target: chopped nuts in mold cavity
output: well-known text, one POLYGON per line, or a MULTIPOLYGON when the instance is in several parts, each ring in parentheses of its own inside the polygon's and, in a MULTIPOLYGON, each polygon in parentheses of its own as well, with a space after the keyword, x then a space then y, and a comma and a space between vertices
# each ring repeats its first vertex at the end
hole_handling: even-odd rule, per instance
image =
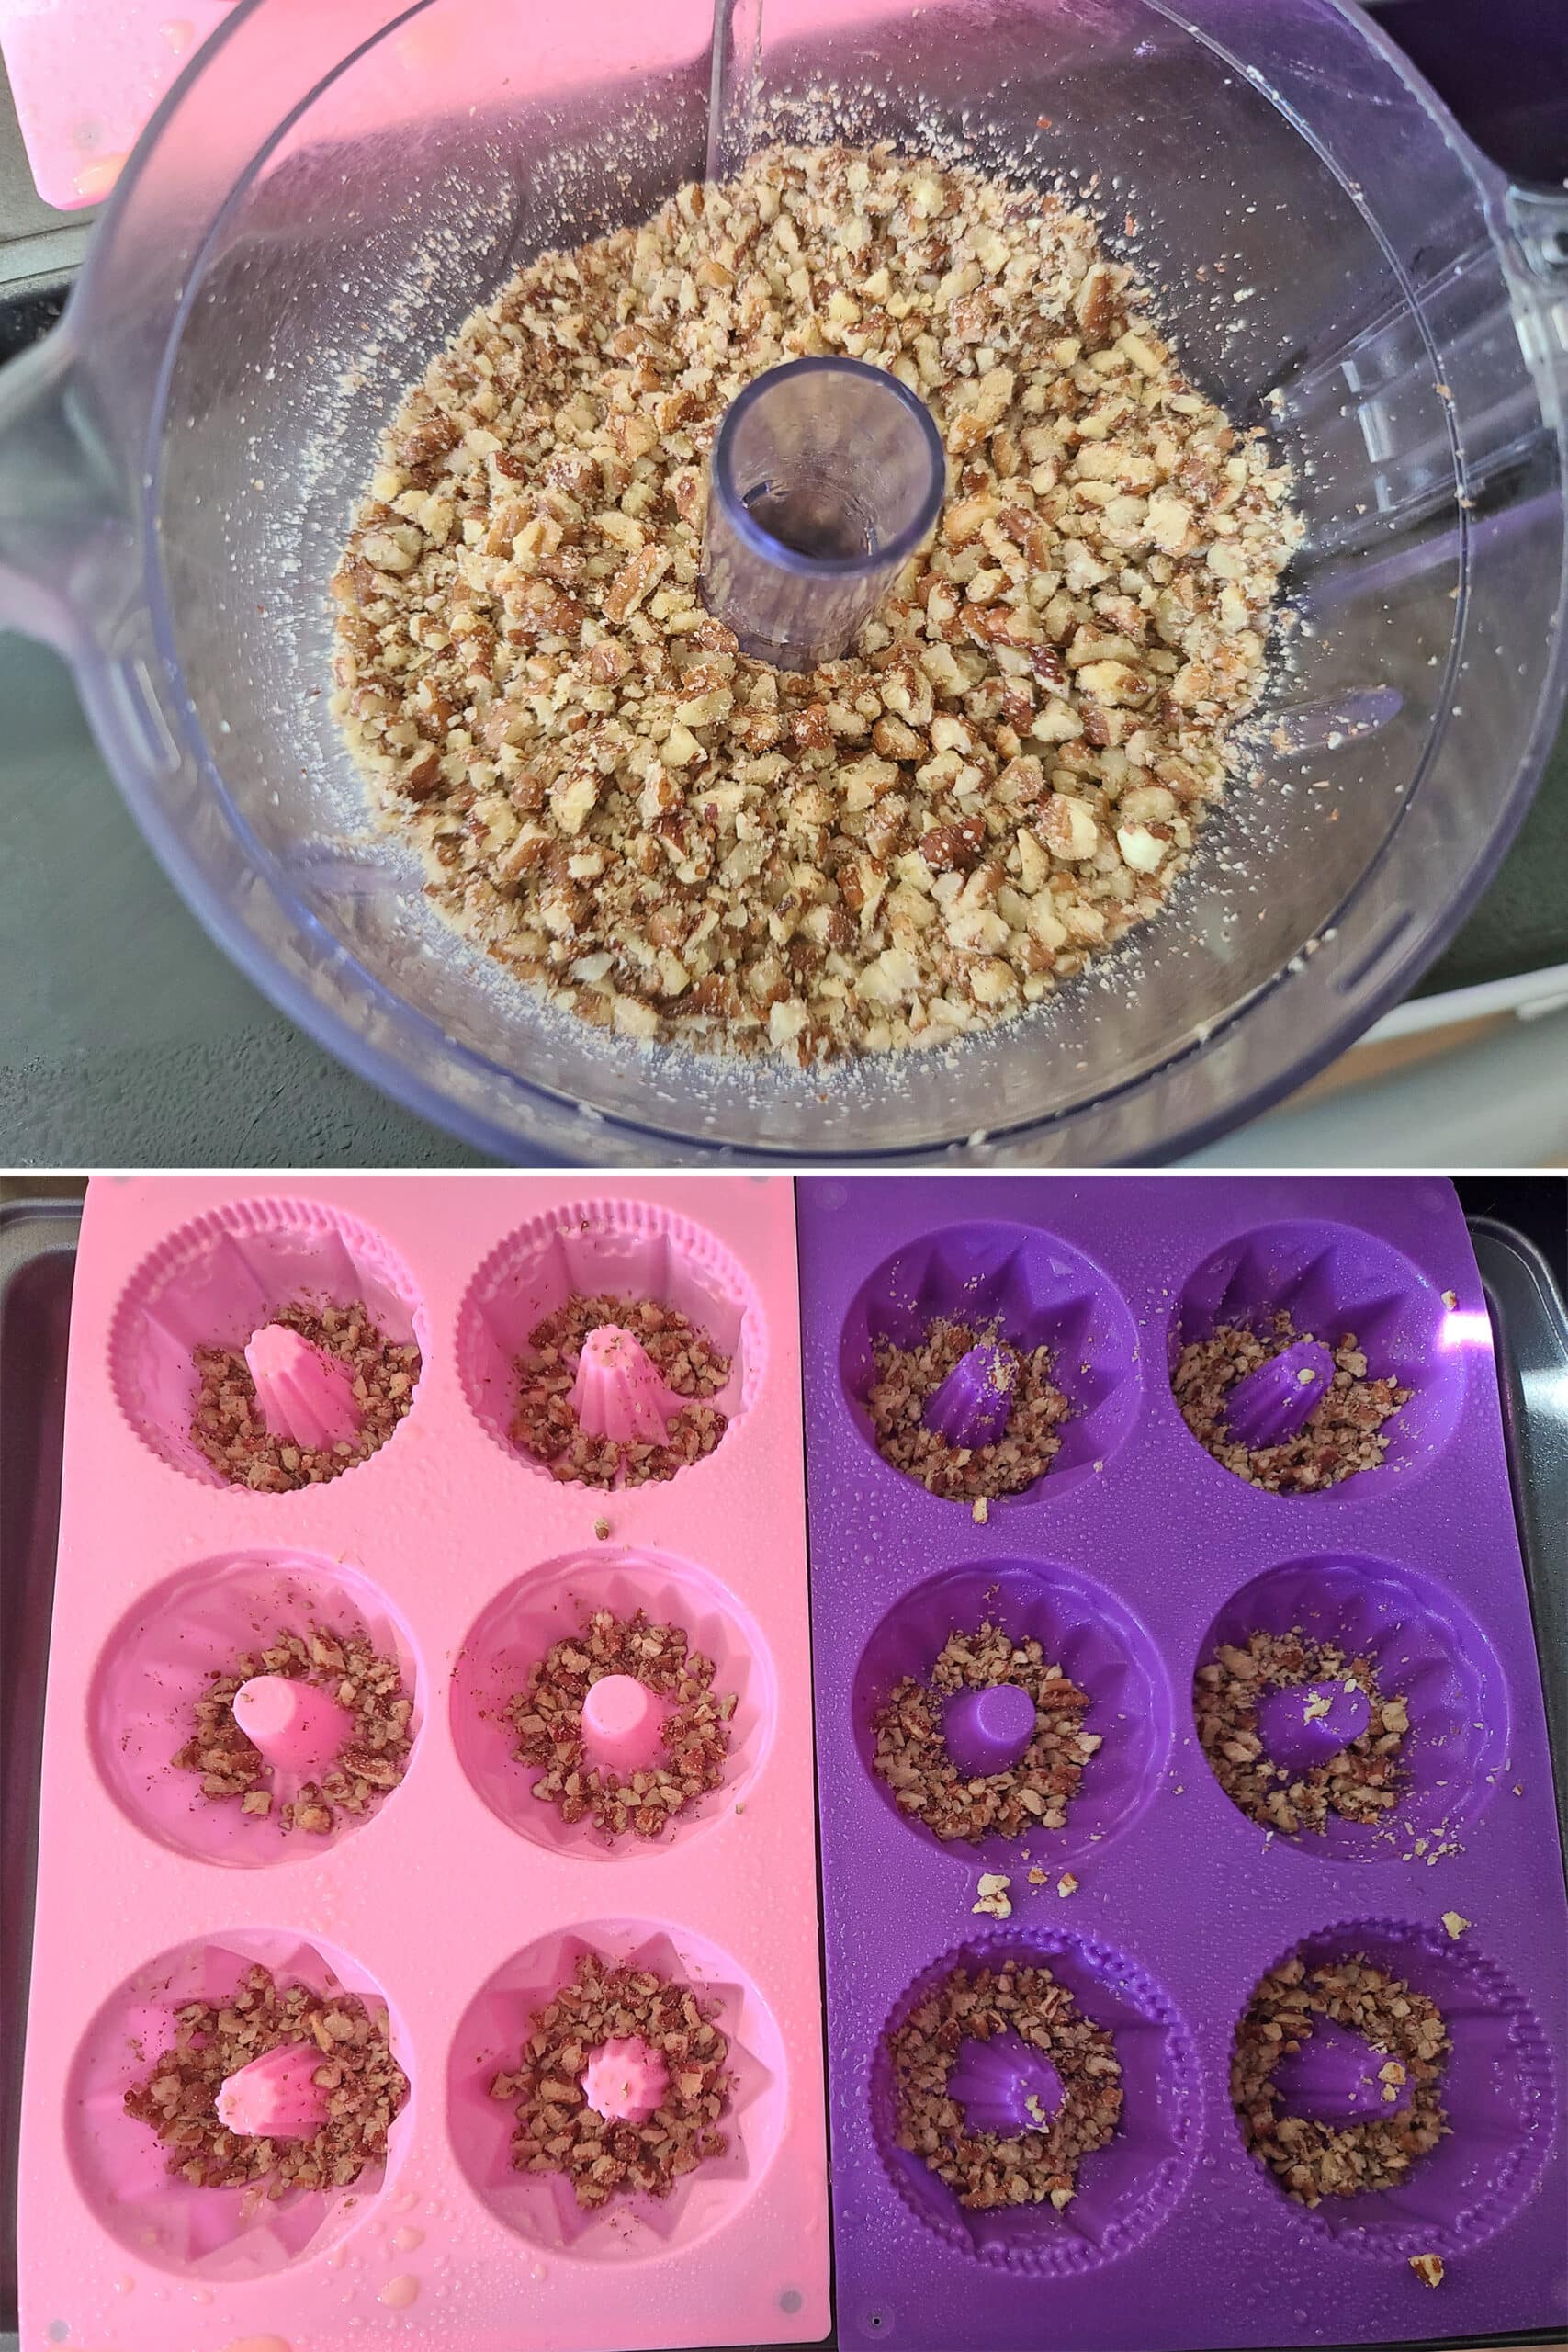
POLYGON ((488 1604, 465 1637, 454 1661, 451 1687, 451 1727, 458 1759, 473 1790, 502 1822, 534 1843, 579 1859, 604 1860, 661 1853, 723 1819, 744 1795, 771 1747, 777 1707, 776 1679, 764 1635, 750 1613, 709 1571, 655 1550, 596 1545, 566 1555, 525 1572, 488 1604), (641 1608, 652 1622, 677 1624, 715 1665, 714 1690, 737 1695, 722 1782, 682 1811, 662 1835, 650 1840, 628 1832, 612 1841, 588 1820, 568 1825, 556 1806, 531 1794, 539 1768, 517 1760, 507 1703, 524 1686, 529 1670, 555 1642, 580 1630, 586 1613, 603 1607, 626 1618, 641 1608))
POLYGON ((1082 1251, 1030 1225, 979 1219, 923 1233, 884 1260, 859 1287, 844 1317, 839 1353, 840 1375, 848 1408, 881 1475, 903 1477, 878 1452, 864 1401, 874 1375, 873 1343, 885 1337, 904 1347, 917 1343, 934 1318, 946 1317, 981 1329, 996 1325, 1000 1338, 1017 1347, 1049 1347, 1054 1382, 1067 1396, 1071 1410, 1058 1429, 1061 1445, 1044 1476, 1021 1493, 990 1500, 987 1519, 1062 1495, 1100 1470, 1126 1439, 1137 1417, 1142 1395, 1141 1348, 1130 1310, 1111 1278, 1082 1251))
MULTIPOLYGON (((120 1294, 108 1337, 111 1379, 119 1406, 138 1435, 161 1460, 208 1487, 232 1490, 195 1446, 188 1430, 197 1385, 193 1350, 215 1344, 239 1350, 282 1309, 296 1303, 344 1306, 361 1301, 389 1340, 416 1341, 427 1366, 431 1345, 420 1293, 405 1263, 370 1227, 323 1201, 269 1197, 224 1204, 183 1225, 141 1261, 120 1294)), ((376 1459, 374 1453, 341 1475, 349 1476, 376 1459)), ((418 1411, 419 1382, 408 1417, 418 1411)))

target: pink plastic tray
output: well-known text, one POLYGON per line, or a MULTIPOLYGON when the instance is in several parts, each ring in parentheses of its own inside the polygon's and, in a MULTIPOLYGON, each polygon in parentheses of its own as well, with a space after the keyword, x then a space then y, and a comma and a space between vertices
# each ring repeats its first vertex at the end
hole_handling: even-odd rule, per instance
POLYGON ((100 201, 110 192, 129 153, 160 99, 198 46, 230 13, 230 0, 0 0, 0 44, 39 196, 58 209, 73 209, 100 201))
POLYGON ((787 1182, 323 1179, 272 1196, 259 1182, 97 1179, 87 1202, 74 1298, 22 2154, 22 2343, 81 2352, 345 2352, 389 2339, 475 2352, 796 2341, 822 2336, 829 2320, 796 1287, 791 1191, 787 1182), (248 1959, 383 1999, 411 2088, 384 2172, 333 2199, 307 2197, 247 2221, 238 2193, 171 2184, 155 2141, 120 2105, 141 2064, 130 2044, 197 1986, 221 1993, 248 1959), (487 2097, 489 2080, 582 1945, 672 1968, 719 1994, 739 2084, 728 2155, 698 2167, 667 2202, 615 2200, 584 2229, 547 2184, 509 2168, 510 2107, 487 2097), (729 1781, 658 1846, 612 1851, 533 1800, 491 1712, 527 1660, 573 1623, 577 1598, 678 1614, 739 1692, 729 1781), (369 1623, 412 1670, 419 1732, 403 1786, 323 1847, 191 1801, 192 1782, 166 1766, 202 1671, 274 1612, 311 1603, 331 1622, 369 1623), (737 1361, 716 1452, 667 1483, 609 1494, 555 1481, 506 1446, 507 1364, 537 1316, 581 1283, 658 1293, 699 1314, 737 1361), (412 1412, 380 1452, 326 1486, 270 1497, 219 1485, 186 1438, 191 1342, 239 1339, 293 1295, 358 1295, 424 1356, 412 1412))

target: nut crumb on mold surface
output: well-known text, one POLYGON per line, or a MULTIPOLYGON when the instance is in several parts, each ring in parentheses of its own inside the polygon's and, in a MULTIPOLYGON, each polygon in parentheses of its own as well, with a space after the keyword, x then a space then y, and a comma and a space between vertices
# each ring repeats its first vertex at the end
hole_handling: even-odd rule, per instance
POLYGON ((1159 909, 1242 757, 1232 732, 1259 697, 1282 570, 1302 529, 1261 432, 1238 430, 1186 380, 1129 268, 1106 257, 1085 211, 958 165, 831 146, 762 149, 726 187, 684 187, 648 222, 532 261, 432 364, 389 428, 338 571, 333 702, 383 821, 418 846, 434 904, 521 981, 617 1038, 811 1060, 947 1045, 1023 1012, 1159 909), (746 656, 697 595, 708 456, 722 412, 747 381, 790 357, 828 352, 889 368, 931 407, 950 457, 950 492, 934 534, 844 659, 788 674, 746 656))
POLYGON ((572 1979, 533 2011, 517 2068, 494 2075, 490 2096, 513 2105, 518 2126, 511 2143, 514 2170, 564 2175, 580 2207, 594 2210, 619 2193, 668 2197, 681 2177, 728 2149, 728 2135, 719 2128, 733 2089, 728 2041, 716 2023, 717 2006, 682 1983, 666 1979, 653 1970, 614 1965, 592 1951, 580 1954, 572 1979), (669 2080, 658 2108, 641 2123, 604 2119, 589 2105, 581 2076, 593 2052, 611 2040, 640 2039, 664 2060, 669 2080))
POLYGON ((1033 1831, 1064 1827, 1086 1763, 1102 1743, 1082 1728, 1089 1696, 1047 1659, 1036 1639, 1014 1642, 1003 1628, 987 1620, 973 1633, 953 1632, 937 1654, 925 1681, 905 1676, 874 1716, 874 1769, 891 1791, 900 1810, 917 1818, 944 1841, 1021 1837, 1033 1831), (1006 1682, 1017 1685, 1035 1702, 1035 1725, 1022 1752, 1008 1770, 976 1779, 965 1778, 949 1753, 943 1721, 945 1701, 962 1690, 993 1687, 1006 1682))
POLYGON ((230 1668, 215 1672, 194 1705, 195 1731, 171 1760, 176 1770, 201 1774, 201 1797, 217 1802, 238 1801, 242 1817, 270 1818, 275 1815, 272 1769, 236 1721, 232 1702, 243 1683, 262 1674, 309 1681, 351 1716, 353 1730, 337 1757, 275 1810, 282 1829, 329 1836, 340 1812, 363 1815, 402 1781, 412 1749, 412 1701, 404 1689, 397 1657, 378 1652, 367 1636, 311 1625, 304 1628, 280 1627, 265 1645, 239 1655, 230 1668))
POLYGON ((1424 2253, 1408 2256, 1408 2265, 1420 2280, 1430 2288, 1436 2288, 1442 2283, 1445 2274, 1445 2267, 1442 2257, 1434 2253, 1424 2253))
POLYGON ((901 1347, 885 1336, 873 1341, 874 1378, 865 1398, 875 1443, 884 1459, 941 1497, 978 1503, 1023 1491, 1047 1472, 1061 1446, 1060 1425, 1071 1416, 1070 1401, 1054 1381, 1051 1352, 1044 1344, 1028 1350, 1010 1346, 999 1329, 938 1316, 912 1346, 901 1347), (923 1421, 924 1408, 960 1360, 975 1346, 987 1341, 998 1345, 1010 1361, 1013 1380, 1006 1429, 997 1441, 971 1447, 954 1445, 923 1421))
POLYGON ((254 2188, 274 2200, 295 2189, 328 2189, 350 2187, 369 2165, 384 2160, 389 2130, 408 2097, 409 2082, 391 2053, 386 2021, 350 1993, 320 1997, 301 1984, 278 1988, 269 1969, 252 1964, 225 2002, 192 2001, 175 2009, 175 2042, 125 2095, 125 2112, 150 2125, 169 2152, 168 2171, 200 2188, 254 2188), (326 2097, 327 2120, 310 2139, 262 2139, 227 2130, 218 2119, 216 2098, 226 2078, 280 2044, 313 2044, 321 2056, 312 2080, 326 2097))
POLYGON ((1455 1910, 1447 1910, 1442 1915, 1442 1923, 1450 1940, 1457 1940, 1473 1923, 1455 1910))
POLYGON ((960 1966, 915 2002, 905 2020, 887 2034, 897 2107, 897 2143, 955 2191, 960 2206, 977 2211, 1049 2202, 1060 2212, 1076 2196, 1082 2157, 1109 2143, 1119 2126, 1122 2104, 1122 2070, 1111 2031, 1084 2017, 1069 1991, 1044 1967, 1009 1962, 974 1969, 960 1966), (1000 2032, 1016 2034, 1048 2058, 1062 2087, 1059 2105, 1037 2128, 1009 2136, 973 2130, 947 2085, 965 2041, 986 2041, 1000 2032))
POLYGON ((977 1887, 977 1898, 971 1910, 976 1914, 987 1914, 1000 1918, 1010 1917, 1012 1908, 1010 1893, 1010 1878, 1003 1873, 981 1873, 977 1887))
POLYGON ((568 1825, 588 1820, 606 1837, 656 1838, 704 1795, 721 1784, 731 1744, 736 1695, 714 1690, 714 1661, 691 1647, 683 1627, 653 1622, 640 1610, 626 1619, 603 1608, 589 1614, 579 1634, 560 1639, 536 1663, 523 1690, 509 1701, 504 1713, 516 1737, 515 1759, 540 1769, 530 1792, 538 1802, 551 1804, 568 1825), (607 1675, 632 1676, 658 1696, 665 1706, 658 1757, 645 1768, 626 1774, 594 1763, 585 1750, 581 1706, 592 1684, 607 1675))
POLYGON ((1258 1981, 1237 2029, 1231 2061, 1230 2091, 1246 2144, 1297 2201, 1314 2208, 1325 2197, 1348 2198, 1399 2186, 1450 2130, 1439 2088, 1451 2041, 1442 2014, 1429 1998, 1359 1954, 1310 1967, 1295 1954, 1258 1981), (1274 2077, 1282 2058, 1309 2041, 1317 2019, 1327 2018, 1367 2043, 1370 2055, 1395 2061, 1404 2072, 1401 2084, 1384 2077, 1383 2098, 1395 2111, 1371 2113, 1342 2126, 1287 2112, 1274 2077), (1409 2104, 1397 2108, 1398 2090, 1409 2087, 1409 2104))
POLYGON ((1183 1347, 1171 1375, 1174 1396, 1190 1432, 1214 1459, 1239 1476, 1269 1491, 1292 1495, 1323 1490, 1357 1474, 1382 1466, 1389 1441, 1384 1427, 1414 1394, 1390 1377, 1373 1376, 1353 1334, 1342 1335, 1331 1347, 1336 1368, 1331 1383, 1297 1434, 1274 1446, 1251 1451, 1227 1435, 1224 1397, 1242 1378, 1294 1343, 1316 1337, 1296 1329, 1288 1312, 1281 1309, 1267 1319, 1267 1335, 1236 1324, 1226 1324, 1183 1347))
POLYGON ((516 1361, 517 1402, 510 1430, 513 1442, 554 1478, 606 1489, 665 1480, 714 1451, 728 1428, 728 1417, 711 1402, 729 1378, 732 1359, 719 1351, 708 1333, 660 1300, 572 1293, 559 1307, 535 1325, 528 1334, 528 1352, 516 1361), (590 1333, 612 1324, 630 1332, 651 1360, 667 1389, 684 1401, 669 1425, 664 1443, 591 1435, 582 1429, 570 1401, 579 1357, 590 1333))
POLYGON ((361 1420, 354 1437, 322 1449, 300 1448, 269 1432, 258 1410, 254 1385, 242 1348, 205 1345, 192 1351, 197 1384, 189 1432, 198 1451, 226 1482, 266 1492, 293 1491, 334 1478, 377 1452, 409 1412, 423 1363, 417 1343, 389 1341, 361 1302, 316 1306, 299 1299, 268 1317, 348 1365, 361 1420))

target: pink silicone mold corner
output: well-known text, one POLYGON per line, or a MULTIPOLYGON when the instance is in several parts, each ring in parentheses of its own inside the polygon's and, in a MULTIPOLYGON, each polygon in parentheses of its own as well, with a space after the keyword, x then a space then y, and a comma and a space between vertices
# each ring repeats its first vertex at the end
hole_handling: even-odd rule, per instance
POLYGON ((197 1346, 217 1344, 238 1349, 287 1306, 300 1300, 342 1306, 361 1299, 389 1340, 417 1341, 425 1359, 429 1351, 423 1306, 411 1272, 383 1238, 361 1220, 324 1202, 265 1197, 225 1204, 180 1227, 140 1263, 123 1290, 108 1337, 110 1374, 115 1394, 132 1428, 160 1459, 209 1487, 225 1485, 191 1440, 189 1427, 196 1386, 192 1352, 197 1346))

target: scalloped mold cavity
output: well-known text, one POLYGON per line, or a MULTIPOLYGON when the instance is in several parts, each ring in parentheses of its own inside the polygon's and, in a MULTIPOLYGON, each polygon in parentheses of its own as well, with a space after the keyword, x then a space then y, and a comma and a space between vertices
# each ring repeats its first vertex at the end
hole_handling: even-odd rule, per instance
MULTIPOLYGON (((389 1340, 416 1340, 427 1365, 429 1346, 423 1306, 412 1275, 382 1238, 359 1220, 321 1201, 264 1198, 224 1204, 182 1227, 140 1264, 121 1295, 109 1335, 111 1375, 118 1398, 134 1430, 161 1459, 208 1487, 226 1487, 188 1434, 197 1385, 192 1351, 209 1344, 239 1349, 292 1303, 347 1305, 361 1300, 389 1340)), ((420 1409, 417 1384, 411 1412, 420 1409)))
POLYGON ((586 1200, 552 1208, 513 1232, 490 1254, 470 1284, 457 1319, 457 1362, 464 1392, 479 1422, 513 1460, 546 1477, 549 1471, 519 1448, 510 1433, 517 1401, 516 1363, 529 1354, 529 1333, 573 1294, 608 1293, 622 1300, 656 1298, 705 1330, 732 1362, 730 1378, 711 1402, 731 1423, 753 1403, 766 1362, 765 1319, 757 1295, 737 1259, 702 1226, 650 1202, 586 1200))
POLYGON ((499 1594, 472 1627, 455 1660, 451 1694, 451 1728, 458 1758, 473 1788, 500 1819, 535 1843, 581 1858, 613 1860, 669 1850, 741 1801, 771 1743, 777 1707, 776 1680, 764 1637, 750 1613, 705 1570, 654 1551, 607 1545, 574 1553, 531 1571, 499 1594), (556 1807, 532 1795, 537 1767, 516 1761, 506 1704, 524 1686, 530 1670, 556 1642, 579 1631, 586 1615, 602 1607, 625 1619, 641 1608, 651 1621, 681 1625, 694 1648, 714 1661, 714 1689, 737 1693, 726 1774, 723 1782, 682 1813, 660 1839, 609 1838, 588 1820, 568 1825, 556 1807))
POLYGON ((97 1768, 115 1800, 136 1825, 164 1845, 204 1861, 241 1868, 315 1859, 398 1804, 401 1787, 389 1791, 364 1815, 335 1808, 333 1826, 325 1836, 282 1829, 277 1810, 310 1775, 278 1766, 271 1779, 274 1810, 266 1816, 243 1815, 239 1804, 203 1797, 197 1774, 175 1768, 171 1760, 194 1730, 194 1706, 216 1673, 230 1671, 238 1654, 265 1645, 285 1626, 302 1631, 316 1623, 338 1634, 366 1634, 379 1653, 397 1657, 405 1690, 412 1700, 411 1770, 416 1769, 423 1716, 422 1680, 412 1635, 399 1612, 359 1569, 308 1552, 277 1547, 227 1554, 177 1572, 137 1601, 118 1624, 99 1661, 89 1702, 91 1738, 97 1768))
MULTIPOLYGON (((1409 1400, 1382 1427, 1388 1449, 1377 1471, 1359 1472, 1318 1493, 1335 1498, 1364 1497, 1368 1482, 1409 1476, 1429 1465, 1450 1438, 1465 1401, 1468 1331, 1463 1310, 1451 1307, 1414 1262, 1380 1236, 1346 1224, 1303 1220, 1260 1226, 1232 1239, 1202 1261, 1183 1283, 1168 1337, 1168 1363, 1173 1369, 1183 1349, 1225 1324, 1238 1324, 1266 1337, 1274 1313, 1287 1311, 1297 1332, 1333 1345, 1353 1332, 1373 1377, 1391 1377, 1412 1391, 1409 1400)), ((1314 1498, 1286 1495, 1273 1499, 1296 1502, 1314 1498)))
POLYGON ((872 2058, 869 2085, 874 2135, 889 2183, 910 2212, 949 2247, 985 2262, 1048 2280, 1078 2278, 1131 2253, 1162 2225, 1186 2189, 1196 2159, 1202 2114, 1198 2060, 1190 2030, 1165 1989, 1129 1956, 1094 1937, 1015 1924, 968 1938, 925 1968, 894 2005, 872 2058), (1087 2017, 1111 2030, 1122 2074, 1123 2107, 1120 2126, 1109 2144, 1083 2158, 1074 2200, 1061 2213, 1047 2204, 980 2211, 963 2209, 954 2193, 917 2155, 897 2146, 893 2075, 886 2039, 921 1997, 960 1966, 972 1970, 1008 1962, 1048 1968, 1087 2017))
POLYGON ((1051 1870, 1101 1849, 1135 1821, 1156 1790, 1171 1740, 1172 1703, 1168 1679, 1155 1646, 1139 1621, 1110 1589, 1080 1572, 1043 1561, 1005 1559, 976 1567, 949 1569, 919 1584, 894 1603, 869 1636, 856 1669, 852 1702, 856 1748, 867 1774, 891 1815, 928 1845, 971 1869, 1015 1870, 1026 1847, 1030 1860, 1051 1870), (908 1675, 925 1682, 939 1652, 953 1631, 972 1632, 988 1618, 1016 1641, 1036 1638, 1044 1655, 1090 1696, 1082 1728, 1101 1737, 1102 1746, 1087 1762, 1062 1830, 1033 1826, 1015 1839, 994 1834, 977 1842, 939 1839, 919 1819, 897 1805, 893 1791, 874 1770, 874 1717, 897 1683, 908 1675))
POLYGON ((765 2173, 783 2130, 787 2103, 786 2059, 777 2025, 756 1985, 718 1947, 681 1927, 641 1919, 603 1919, 544 1936, 518 1952, 491 1976, 463 2014, 451 2047, 448 2069, 448 2129, 459 2163, 474 2194, 509 2231, 549 2255, 584 2262, 626 2263, 694 2245, 749 2202, 765 2173), (514 2065, 532 2015, 572 1977, 580 1956, 591 1951, 611 1963, 647 1967, 717 2002, 716 2021, 728 2039, 733 2090, 722 2124, 730 2145, 679 2179, 667 2198, 619 2197, 591 2211, 581 2209, 562 2176, 520 2173, 512 2165, 514 2105, 489 2096, 495 2073, 514 2065))
POLYGON ((1083 1252, 1046 1233, 1023 1225, 977 1221, 949 1225, 919 1236, 883 1261, 856 1294, 842 1324, 840 1374, 850 1410, 880 1468, 897 1476, 877 1450, 865 1399, 874 1378, 874 1344, 884 1340, 904 1348, 919 1344, 933 1320, 949 1317, 980 1330, 993 1326, 1018 1349, 1050 1348, 1054 1379, 1071 1402, 1071 1416, 1060 1427, 1061 1446, 1045 1475, 1021 1494, 992 1499, 990 1514, 1068 1491, 1100 1472, 1126 1439, 1136 1419, 1143 1392, 1139 1339, 1127 1306, 1109 1276, 1083 1252))
POLYGON ((1209 1663, 1223 1644, 1242 1646, 1257 1631, 1334 1643, 1372 1660, 1383 1699, 1405 1698, 1410 1728, 1399 1753, 1405 1775, 1395 1807, 1375 1826, 1331 1815, 1322 1833, 1301 1830, 1290 1839, 1298 1850, 1329 1861, 1420 1860, 1491 1804, 1507 1756, 1511 1724, 1507 1684, 1491 1644, 1458 1595, 1433 1578, 1389 1562, 1359 1555, 1324 1554, 1280 1565, 1257 1577, 1229 1599, 1209 1627, 1197 1663, 1209 1663))
POLYGON ((1415 2165, 1403 2186, 1358 2197, 1327 2199, 1311 2210, 1292 2199, 1259 2162, 1253 2162, 1260 2194, 1274 2199, 1294 2227, 1331 2240, 1335 2247, 1383 2262, 1402 2262, 1417 2254, 1435 2253, 1450 2263, 1473 2252, 1512 2221, 1531 2195, 1560 2125, 1551 2052, 1538 2017, 1508 1978, 1477 1946, 1472 1928, 1452 1939, 1443 1928, 1371 1917, 1316 1930, 1292 1948, 1309 1967, 1359 1955, 1433 2000, 1446 2020, 1452 2045, 1440 2090, 1451 2133, 1415 2165))
MULTIPOLYGON (((188 1942, 148 1962, 109 1996, 87 2028, 72 2064, 67 2131, 69 2154, 82 2194, 99 2223, 129 2254, 156 2268, 213 2285, 261 2278, 325 2252, 366 2219, 385 2185, 388 2166, 368 2167, 349 2188, 328 2191, 292 2190, 276 2199, 249 2196, 240 2189, 197 2188, 167 2172, 168 2154, 150 2127, 124 2112, 124 2094, 173 2041, 172 2012, 186 2000, 225 1998, 253 1962, 267 1965, 281 1986, 302 1982, 321 1996, 351 1992, 385 2017, 389 2007, 379 1985, 333 1946, 282 1929, 247 1928, 188 1942)), ((411 2094, 389 2137, 392 2175, 412 2124, 419 2087, 395 2014, 390 2020, 393 2051, 410 2081, 411 2094)))

